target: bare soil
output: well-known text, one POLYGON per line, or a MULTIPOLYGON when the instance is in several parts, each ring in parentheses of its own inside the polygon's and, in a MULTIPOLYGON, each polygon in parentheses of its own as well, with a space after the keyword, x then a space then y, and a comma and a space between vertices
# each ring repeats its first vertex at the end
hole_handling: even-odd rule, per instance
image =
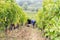
POLYGON ((47 39, 46 38, 42 36, 42 32, 36 28, 28 27, 24 26, 18 29, 13 30, 6 33, 4 38, 0 38, 0 40, 49 40, 47 39))

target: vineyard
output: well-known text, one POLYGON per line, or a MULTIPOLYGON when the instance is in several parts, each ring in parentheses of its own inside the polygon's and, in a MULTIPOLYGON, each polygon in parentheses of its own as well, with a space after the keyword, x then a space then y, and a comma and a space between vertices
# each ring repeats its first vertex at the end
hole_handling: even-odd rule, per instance
POLYGON ((59 6, 60 0, 55 0, 57 1, 51 0, 44 0, 43 2, 43 6, 38 12, 37 17, 37 21, 36 19, 38 26, 38 28, 44 31, 44 35, 49 38, 51 39, 49 40, 60 40, 60 4, 59 6))
POLYGON ((9 28, 10 24, 15 24, 15 26, 18 22, 18 24, 25 23, 27 18, 26 17, 26 16, 22 9, 20 9, 22 8, 18 6, 14 1, 10 0, 6 1, 7 0, 1 0, 0 3, 0 26, 1 28, 0 29, 3 30, 4 28, 4 27, 8 26, 9 28), (2 29, 2 27, 3 27, 3 28, 2 29))
MULTIPOLYGON (((14 27, 19 26, 19 29, 17 31, 19 31, 17 34, 19 33, 20 34, 22 32, 22 35, 25 35, 26 34, 27 35, 27 33, 25 31, 26 30, 27 32, 30 34, 31 31, 31 35, 32 35, 32 33, 33 33, 33 35, 34 35, 32 38, 32 39, 29 39, 29 40, 38 40, 38 39, 34 39, 34 36, 36 36, 36 38, 39 38, 39 36, 37 37, 36 35, 40 35, 41 36, 40 34, 40 32, 43 32, 41 33, 43 37, 44 36, 45 38, 48 38, 49 40, 60 40, 60 0, 43 0, 43 2, 42 2, 42 8, 38 10, 38 12, 34 14, 32 12, 30 13, 29 12, 28 13, 23 10, 22 7, 21 7, 17 3, 15 3, 15 0, 0 0, 0 38, 1 36, 7 36, 3 34, 6 32, 6 30, 8 30, 9 28, 13 28, 13 25, 14 27), (26 27, 27 19, 31 18, 30 19, 35 19, 36 20, 36 24, 35 23, 36 27, 34 29, 32 25, 30 25, 31 27, 30 27, 29 28, 27 27, 27 28, 25 28, 26 27), (32 32, 35 32, 36 31, 36 35, 35 35, 35 33, 32 32), (27 31, 30 31, 30 32, 27 31), (21 27, 23 27, 21 28, 21 27), (20 31, 19 30, 20 29, 20 31), (21 30, 21 29, 23 29, 21 30), (29 30, 29 29, 31 29, 29 30), (28 14, 29 13, 29 14, 28 14), (25 28, 25 29, 24 28, 25 28), (36 30, 37 29, 37 30, 36 30), (24 30, 24 31, 23 30, 24 30), (35 31, 34 31, 35 30, 35 31), (39 31, 39 32, 38 31, 39 31), (38 33, 37 32, 38 32, 38 33)), ((10 33, 14 35, 13 32, 16 33, 15 31, 16 31, 16 30, 14 31, 14 30, 12 30, 13 32, 10 33)), ((43 39, 42 40, 46 40, 41 38, 39 40, 43 39)), ((20 39, 23 40, 23 38, 20 39)), ((17 40, 17 39, 14 39, 14 40, 17 40)), ((27 39, 24 39, 24 40, 27 40, 27 39)), ((10 34, 8 33, 8 35, 10 34)), ((1 38, 0 40, 2 40, 1 38)), ((12 35, 9 35, 12 36, 12 35)), ((8 39, 9 40, 9 39, 8 39)))

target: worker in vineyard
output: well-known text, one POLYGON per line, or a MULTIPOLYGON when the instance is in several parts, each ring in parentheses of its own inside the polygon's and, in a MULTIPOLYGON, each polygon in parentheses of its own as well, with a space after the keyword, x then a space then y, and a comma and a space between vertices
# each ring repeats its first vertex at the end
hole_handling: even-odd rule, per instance
POLYGON ((31 20, 31 24, 33 25, 33 29, 36 23, 36 21, 35 20, 31 20))
POLYGON ((27 25, 29 28, 29 24, 32 24, 33 28, 34 28, 36 21, 34 20, 28 19, 27 22, 28 25, 27 25))
POLYGON ((27 26, 28 28, 31 23, 31 19, 27 19, 27 26))

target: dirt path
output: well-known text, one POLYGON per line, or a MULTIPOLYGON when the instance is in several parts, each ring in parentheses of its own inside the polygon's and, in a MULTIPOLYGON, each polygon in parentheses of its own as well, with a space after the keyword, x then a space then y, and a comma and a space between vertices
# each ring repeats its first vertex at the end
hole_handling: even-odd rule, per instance
POLYGON ((39 31, 36 29, 34 29, 30 27, 23 27, 25 28, 17 29, 16 29, 12 31, 9 33, 8 32, 7 40, 46 40, 46 39, 42 37, 42 35, 41 31, 39 31))

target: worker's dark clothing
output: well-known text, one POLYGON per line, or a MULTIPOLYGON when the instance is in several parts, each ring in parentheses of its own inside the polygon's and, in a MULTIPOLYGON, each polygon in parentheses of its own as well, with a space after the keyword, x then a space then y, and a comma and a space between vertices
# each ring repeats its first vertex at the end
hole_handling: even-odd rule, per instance
POLYGON ((29 22, 26 23, 31 24, 31 20, 30 19, 26 20, 29 22))

